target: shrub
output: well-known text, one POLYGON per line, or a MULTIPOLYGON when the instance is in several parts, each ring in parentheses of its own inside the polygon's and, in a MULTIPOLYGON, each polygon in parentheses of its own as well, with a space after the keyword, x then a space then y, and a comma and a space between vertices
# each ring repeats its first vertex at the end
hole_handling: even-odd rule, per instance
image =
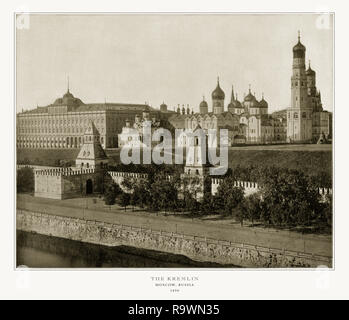
POLYGON ((29 168, 22 168, 18 170, 17 171, 17 192, 20 193, 30 192, 34 192, 34 183, 35 185, 34 178, 34 174, 33 169, 28 167, 29 168))

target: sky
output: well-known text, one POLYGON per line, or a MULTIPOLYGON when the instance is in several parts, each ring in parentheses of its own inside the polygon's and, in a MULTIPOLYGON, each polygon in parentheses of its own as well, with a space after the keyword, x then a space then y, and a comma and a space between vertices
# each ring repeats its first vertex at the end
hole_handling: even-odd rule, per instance
POLYGON ((317 72, 317 87, 321 92, 323 107, 329 111, 333 111, 333 24, 332 17, 309 14, 235 14, 177 15, 173 14, 71 15, 42 14, 29 16, 27 28, 16 29, 16 94, 17 111, 27 110, 50 104, 67 91, 67 78, 69 77, 70 91, 86 103, 110 102, 129 103, 148 103, 157 109, 164 101, 172 111, 179 104, 190 105, 195 111, 199 111, 199 105, 204 95, 209 104, 209 111, 212 110, 211 92, 215 89, 218 77, 226 96, 225 107, 230 102, 232 86, 241 101, 251 85, 251 90, 259 100, 263 94, 269 105, 269 112, 289 107, 291 98, 290 81, 292 70, 292 48, 297 42, 297 34, 300 29, 302 42, 306 47, 306 60, 311 60, 311 68, 317 72))

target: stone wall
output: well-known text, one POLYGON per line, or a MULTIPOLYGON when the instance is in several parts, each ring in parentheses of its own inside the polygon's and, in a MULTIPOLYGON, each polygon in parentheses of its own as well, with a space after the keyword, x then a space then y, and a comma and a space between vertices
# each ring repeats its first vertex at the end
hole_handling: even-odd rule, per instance
POLYGON ((87 181, 91 179, 92 189, 93 193, 103 193, 103 172, 92 169, 80 169, 78 170, 70 168, 51 168, 53 169, 38 170, 34 170, 35 176, 35 196, 53 199, 67 199, 81 196, 86 194, 86 189, 87 181))
POLYGON ((62 177, 58 175, 47 175, 35 174, 35 196, 38 197, 43 197, 53 199, 62 199, 62 177))
POLYGON ((147 179, 148 177, 148 175, 147 174, 137 173, 120 172, 112 171, 108 171, 106 175, 107 177, 120 186, 120 188, 125 192, 129 193, 133 192, 129 190, 124 187, 123 184, 122 184, 125 179, 128 180, 132 180, 147 179))
MULTIPOLYGON (((233 185, 237 187, 241 187, 245 190, 244 191, 245 196, 248 196, 254 193, 258 192, 259 188, 257 183, 253 182, 239 181, 235 181, 233 185)), ((219 178, 212 178, 212 195, 215 195, 218 191, 219 184, 222 183, 223 179, 219 178)))
MULTIPOLYGON (((233 186, 241 187, 244 189, 244 193, 246 197, 259 191, 259 186, 256 182, 240 181, 235 181, 233 186)), ((223 178, 212 178, 212 195, 214 195, 218 192, 218 188, 221 183, 223 182, 223 178)), ((332 189, 330 188, 319 188, 318 191, 321 196, 325 199, 325 196, 329 194, 332 195, 332 189)))
POLYGON ((146 229, 136 227, 63 217, 48 214, 38 213, 17 209, 17 229, 22 231, 33 232, 58 237, 109 246, 127 245, 139 248, 148 249, 177 254, 181 254, 195 260, 237 265, 247 267, 273 267, 277 268, 284 267, 316 267, 320 265, 332 266, 332 259, 325 257, 288 251, 277 249, 273 249, 223 241, 216 239, 212 239, 146 229))

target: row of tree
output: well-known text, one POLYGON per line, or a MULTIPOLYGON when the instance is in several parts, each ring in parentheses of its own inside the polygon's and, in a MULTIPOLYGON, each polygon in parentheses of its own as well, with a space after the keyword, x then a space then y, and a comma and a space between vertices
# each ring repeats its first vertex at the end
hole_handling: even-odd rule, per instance
POLYGON ((121 188, 112 183, 107 186, 105 192, 106 204, 109 197, 119 198, 119 203, 125 206, 131 205, 155 211, 163 211, 167 212, 184 211, 193 214, 206 214, 219 213, 223 215, 232 215, 242 224, 246 219, 253 223, 258 222, 267 226, 290 227, 302 226, 315 227, 325 226, 330 228, 332 224, 332 195, 324 197, 319 194, 317 185, 311 177, 307 176, 296 170, 290 170, 282 168, 271 167, 259 173, 257 184, 261 187, 259 192, 246 197, 242 188, 233 185, 236 178, 233 174, 227 175, 219 186, 217 192, 213 197, 211 193, 209 177, 205 181, 204 195, 202 201, 198 202, 195 196, 196 191, 192 186, 198 186, 197 182, 185 184, 177 173, 169 180, 167 173, 161 172, 150 175, 148 179, 137 179, 124 180, 123 187, 127 192, 123 192, 121 188))

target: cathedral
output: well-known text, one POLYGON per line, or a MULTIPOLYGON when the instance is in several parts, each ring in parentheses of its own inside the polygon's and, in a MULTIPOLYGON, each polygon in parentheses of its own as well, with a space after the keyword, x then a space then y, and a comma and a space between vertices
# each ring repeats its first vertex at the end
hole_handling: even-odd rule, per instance
MULTIPOLYGON (((332 139, 332 113, 324 110, 322 105, 320 92, 316 86, 316 72, 309 66, 306 70, 305 61, 306 47, 301 43, 299 35, 298 42, 293 48, 293 58, 291 84, 291 107, 269 115, 268 104, 263 95, 257 99, 256 94, 252 94, 250 87, 247 93, 240 102, 237 95, 232 87, 230 101, 226 104, 226 95, 217 79, 217 84, 211 95, 211 108, 204 96, 199 106, 199 112, 195 113, 189 106, 177 106, 177 111, 168 109, 164 102, 158 110, 146 104, 101 103, 87 104, 73 95, 70 91, 69 85, 66 93, 49 105, 18 113, 16 119, 16 130, 17 148, 40 148, 44 149, 67 148, 73 148, 80 149, 83 144, 84 134, 88 127, 89 121, 93 121, 100 135, 100 142, 103 149, 122 147, 129 140, 128 133, 137 129, 140 133, 145 120, 151 120, 154 125, 173 129, 183 129, 194 130, 198 125, 206 132, 210 129, 216 129, 218 133, 217 139, 218 143, 220 129, 228 129, 228 145, 249 144, 290 143, 323 143, 332 139)), ((185 136, 175 143, 186 145, 185 136)))
MULTIPOLYGON (((203 99, 199 106, 199 113, 185 113, 185 108, 182 108, 182 114, 180 108, 177 109, 177 114, 168 119, 174 127, 177 128, 192 130, 199 126, 206 132, 210 129, 216 129, 218 133, 220 129, 224 129, 228 130, 228 145, 251 143, 271 143, 274 139, 274 134, 273 119, 268 113, 268 104, 263 94, 261 100, 258 100, 249 87, 249 92, 244 98, 242 102, 239 101, 237 96, 234 92, 234 87, 232 89, 230 102, 225 110, 225 94, 221 87, 218 78, 216 87, 211 95, 212 101, 212 111, 209 112, 208 103, 203 99)), ((179 141, 178 143, 185 145, 185 141, 179 141)))
MULTIPOLYGON (((292 143, 323 143, 332 139, 332 113, 324 110, 322 105, 320 92, 316 87, 316 72, 309 65, 307 70, 305 66, 305 46, 301 43, 299 35, 298 42, 293 48, 293 59, 291 83, 291 107, 272 114, 268 114, 268 103, 264 98, 264 93, 259 101, 250 89, 241 102, 240 102, 232 87, 230 102, 225 107, 225 93, 220 86, 218 78, 217 85, 211 95, 212 106, 210 112, 208 103, 204 98, 200 104, 198 113, 190 112, 190 108, 177 107, 177 113, 168 119, 175 128, 193 130, 199 125, 206 132, 210 129, 216 129, 218 133, 217 138, 219 142, 219 129, 228 129, 228 145, 245 144, 292 143)), ((177 144, 186 145, 186 138, 183 134, 177 144)))

